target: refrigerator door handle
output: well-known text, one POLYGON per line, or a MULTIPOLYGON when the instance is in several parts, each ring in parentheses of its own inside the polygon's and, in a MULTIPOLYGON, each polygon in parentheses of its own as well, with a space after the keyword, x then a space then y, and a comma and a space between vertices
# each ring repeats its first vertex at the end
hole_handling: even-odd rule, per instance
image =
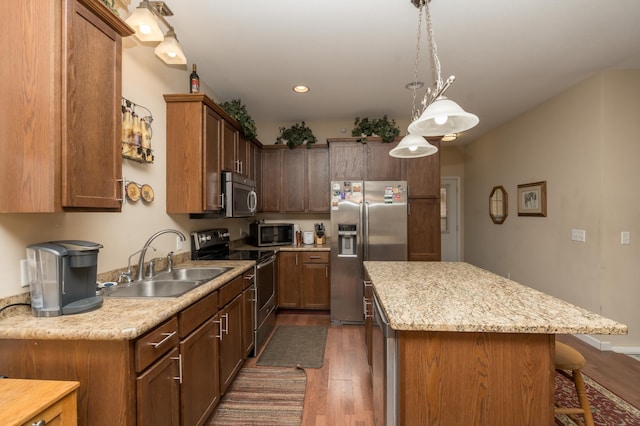
POLYGON ((369 230, 368 231, 369 225, 369 203, 365 201, 364 204, 363 232, 363 260, 369 260, 369 242, 368 238, 369 230))

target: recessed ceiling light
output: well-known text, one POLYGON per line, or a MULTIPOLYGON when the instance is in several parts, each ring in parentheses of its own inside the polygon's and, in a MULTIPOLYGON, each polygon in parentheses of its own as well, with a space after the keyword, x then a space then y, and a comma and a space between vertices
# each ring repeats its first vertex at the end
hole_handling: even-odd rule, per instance
POLYGON ((422 88, 424 85, 424 83, 420 81, 414 81, 412 82, 408 83, 404 86, 408 89, 411 90, 416 90, 422 88))
POLYGON ((449 134, 445 134, 441 139, 441 141, 446 142, 453 141, 457 139, 457 133, 453 133, 449 134))
POLYGON ((306 93, 310 90, 308 86, 304 85, 297 85, 293 86, 293 91, 297 93, 306 93))

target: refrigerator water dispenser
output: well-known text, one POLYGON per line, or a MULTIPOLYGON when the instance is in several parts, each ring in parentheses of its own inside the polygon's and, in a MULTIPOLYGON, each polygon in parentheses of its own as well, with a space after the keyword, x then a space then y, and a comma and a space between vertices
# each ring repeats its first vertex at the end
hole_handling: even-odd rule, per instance
POLYGON ((338 256, 357 256, 357 224, 338 224, 338 256))

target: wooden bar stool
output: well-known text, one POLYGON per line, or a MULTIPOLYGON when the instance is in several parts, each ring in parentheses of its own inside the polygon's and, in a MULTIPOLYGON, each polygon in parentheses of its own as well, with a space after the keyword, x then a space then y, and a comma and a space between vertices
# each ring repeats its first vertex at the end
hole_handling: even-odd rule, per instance
POLYGON ((580 404, 580 408, 572 408, 564 407, 556 402, 555 414, 565 414, 573 421, 579 425, 593 426, 594 424, 590 407, 581 370, 585 364, 585 360, 581 353, 571 347, 556 340, 555 345, 555 370, 570 380, 574 383, 578 399, 580 404), (584 418, 584 423, 575 415, 580 413, 584 418))

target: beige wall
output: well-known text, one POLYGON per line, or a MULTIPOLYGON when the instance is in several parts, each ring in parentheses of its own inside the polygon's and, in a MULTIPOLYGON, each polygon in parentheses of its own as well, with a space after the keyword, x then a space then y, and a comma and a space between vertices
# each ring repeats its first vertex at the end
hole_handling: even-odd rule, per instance
POLYGON ((615 347, 640 348, 640 317, 636 306, 640 296, 636 263, 640 253, 638 221, 640 205, 640 195, 634 187, 640 179, 640 168, 635 164, 640 155, 638 143, 640 108, 640 71, 608 72, 594 76, 465 147, 465 209, 465 259, 469 262, 627 324, 629 328, 629 336, 594 336, 606 346, 608 341, 615 347), (517 217, 517 184, 547 180, 547 217, 517 217), (488 196, 495 185, 504 185, 509 195, 509 215, 503 225, 494 225, 488 215, 488 196), (586 229, 586 243, 571 241, 571 229, 586 229), (631 230, 632 245, 620 246, 620 233, 631 230))

